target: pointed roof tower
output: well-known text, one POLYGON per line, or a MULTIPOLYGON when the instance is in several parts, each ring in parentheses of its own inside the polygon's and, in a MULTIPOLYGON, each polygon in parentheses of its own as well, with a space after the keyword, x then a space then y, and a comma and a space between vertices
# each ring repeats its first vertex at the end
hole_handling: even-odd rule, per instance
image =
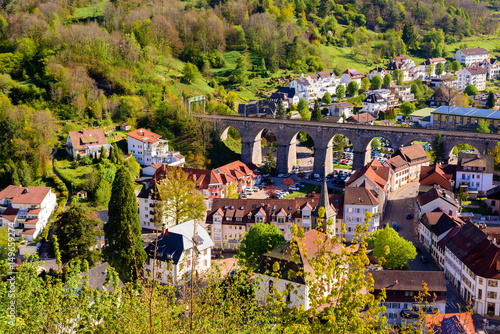
POLYGON ((314 220, 313 225, 313 229, 318 227, 317 219, 322 217, 319 218, 318 212, 320 207, 324 207, 325 211, 325 214, 321 223, 323 231, 326 231, 326 223, 328 219, 333 219, 335 224, 336 211, 332 206, 329 200, 328 190, 327 186, 326 179, 325 179, 322 186, 319 202, 312 214, 314 220))

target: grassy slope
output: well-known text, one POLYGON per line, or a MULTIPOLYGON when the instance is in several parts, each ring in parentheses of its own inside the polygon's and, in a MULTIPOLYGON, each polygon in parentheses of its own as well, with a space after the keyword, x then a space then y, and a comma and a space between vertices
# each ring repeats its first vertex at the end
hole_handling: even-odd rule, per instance
POLYGON ((75 9, 75 11, 73 17, 80 20, 81 19, 93 18, 103 16, 104 12, 104 9, 105 5, 110 1, 108 0, 99 0, 96 4, 89 6, 75 9))

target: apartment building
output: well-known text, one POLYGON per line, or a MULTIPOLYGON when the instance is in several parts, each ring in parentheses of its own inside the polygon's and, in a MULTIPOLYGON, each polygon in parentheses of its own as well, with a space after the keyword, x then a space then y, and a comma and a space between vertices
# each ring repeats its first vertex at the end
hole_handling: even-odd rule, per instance
POLYGON ((487 68, 478 64, 474 64, 466 67, 461 70, 457 72, 458 84, 458 89, 463 90, 469 85, 473 85, 480 91, 486 90, 486 82, 487 78, 488 70, 487 68))
POLYGON ((466 186, 467 192, 486 193, 489 189, 493 188, 493 181, 494 159, 493 155, 459 153, 456 171, 456 189, 462 186, 466 186))
POLYGON ((134 130, 127 133, 128 152, 132 153, 132 154, 142 166, 149 166, 156 163, 161 163, 170 166, 183 166, 185 162, 185 157, 178 152, 169 150, 168 141, 161 139, 161 136, 148 130, 142 128, 140 129, 134 130))
POLYGON ((2 212, 0 216, 0 226, 14 227, 16 236, 22 236, 26 240, 31 241, 39 236, 45 228, 53 211, 57 208, 56 195, 52 192, 50 187, 25 187, 11 185, 0 191, 0 212, 2 212))
POLYGON ((461 49, 457 50, 456 55, 456 59, 460 64, 464 66, 468 66, 474 63, 483 61, 484 60, 489 58, 489 51, 483 48, 468 48, 464 49, 461 49))

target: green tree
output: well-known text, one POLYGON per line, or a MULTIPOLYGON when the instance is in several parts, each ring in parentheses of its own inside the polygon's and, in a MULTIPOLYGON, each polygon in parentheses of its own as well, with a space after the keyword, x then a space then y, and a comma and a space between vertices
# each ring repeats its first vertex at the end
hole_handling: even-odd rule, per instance
POLYGON ((105 245, 103 251, 104 258, 118 271, 123 280, 128 281, 134 280, 139 277, 146 259, 146 255, 141 237, 141 228, 139 220, 137 201, 134 192, 134 185, 131 176, 125 167, 121 166, 117 172, 113 182, 110 201, 109 200, 108 222, 104 225, 105 245))
POLYGON ((461 70, 462 67, 460 63, 456 60, 452 62, 451 68, 454 73, 456 73, 456 72, 461 70))
POLYGON ((441 76, 443 74, 444 70, 444 64, 442 63, 438 63, 436 64, 435 73, 436 75, 441 76))
POLYGON ((372 140, 371 145, 372 149, 377 148, 383 147, 382 146, 382 145, 381 141, 379 137, 376 137, 372 140))
POLYGON ((388 225, 386 225, 385 229, 378 230, 372 233, 368 238, 368 242, 373 248, 373 254, 382 265, 392 269, 396 269, 404 267, 409 261, 414 259, 417 255, 416 250, 411 241, 408 241, 398 235, 396 231, 388 225))
POLYGON ((311 120, 314 121, 322 121, 322 116, 321 111, 320 109, 318 100, 315 100, 315 102, 311 116, 311 120))
POLYGON ((236 68, 232 71, 231 78, 232 82, 242 85, 245 84, 248 79, 248 62, 246 56, 247 55, 241 55, 238 59, 236 68))
POLYGON ((446 73, 450 73, 452 69, 452 63, 448 60, 447 60, 444 65, 444 72, 446 73))
MULTIPOLYGON (((379 75, 375 75, 372 80, 371 83, 371 85, 372 89, 377 90, 375 89, 380 89, 382 85, 383 80, 382 79, 379 75)), ((385 82, 385 76, 384 78, 384 84, 385 82)), ((389 82, 388 86, 390 84, 390 80, 389 82)))
POLYGON ((284 102, 281 98, 278 102, 277 108, 276 111, 276 118, 281 119, 285 119, 287 116, 286 108, 285 107, 284 102))
POLYGON ((489 123, 485 120, 480 120, 478 123, 478 132, 483 133, 490 133, 491 131, 489 127, 489 123))
POLYGON ((486 105, 487 108, 493 108, 496 104, 495 94, 491 91, 489 91, 487 100, 486 105))
POLYGON ((402 39, 408 48, 411 49, 409 48, 416 50, 418 49, 418 42, 419 38, 418 34, 415 30, 413 23, 409 21, 405 21, 405 22, 402 33, 402 39))
POLYGON ((268 251, 285 244, 286 241, 281 231, 275 225, 260 223, 253 225, 243 238, 240 245, 238 256, 241 264, 251 271, 255 269, 262 259, 262 255, 268 251))
POLYGON ((121 120, 125 120, 128 118, 133 118, 137 117, 138 113, 142 110, 143 106, 141 99, 137 96, 123 96, 119 98, 119 102, 117 118, 121 120))
POLYGON ((370 80, 366 77, 361 80, 361 88, 363 91, 367 91, 369 89, 370 85, 370 80))
POLYGON ((469 84, 464 90, 464 94, 467 94, 469 96, 473 96, 479 94, 477 87, 472 84, 469 84))
POLYGON ((96 229, 100 224, 99 220, 91 217, 82 205, 78 204, 74 204, 62 215, 60 226, 57 230, 61 251, 62 260, 65 264, 74 259, 85 260, 92 264, 96 264, 100 257, 100 252, 90 249, 96 247, 98 233, 96 229))
POLYGON ((397 85, 402 85, 403 83, 404 78, 404 74, 402 70, 397 69, 393 71, 393 78, 395 82, 396 80, 397 85))
POLYGON ((52 248, 56 261, 56 263, 60 269, 61 265, 62 267, 62 261, 60 249, 58 240, 57 235, 53 235, 51 239, 52 248))
POLYGON ((432 145, 433 150, 432 153, 433 160, 437 163, 442 163, 446 162, 446 153, 445 151, 443 138, 441 134, 438 134, 435 138, 432 145))
POLYGON ((337 102, 339 102, 344 98, 345 94, 345 89, 344 85, 340 84, 336 87, 336 94, 337 102))
POLYGON ((392 81, 392 76, 390 74, 386 74, 383 79, 383 84, 387 86, 391 86, 390 85, 392 81))
POLYGON ((267 67, 266 69, 265 59, 263 58, 262 57, 260 63, 259 68, 261 75, 261 76, 265 77, 267 73, 267 67))
POLYGON ((435 66, 432 64, 431 64, 426 67, 425 72, 430 79, 435 73, 435 66))
POLYGON ((100 155, 100 161, 104 160, 108 158, 107 155, 106 150, 104 146, 104 144, 101 148, 100 155))
POLYGON ((351 96, 355 96, 357 93, 359 89, 359 87, 356 81, 352 80, 353 81, 350 81, 347 87, 347 91, 351 96))
POLYGON ((190 84, 194 82, 200 75, 200 73, 197 67, 193 64, 188 62, 184 66, 182 72, 183 76, 181 79, 182 83, 190 84))
POLYGON ((269 148, 267 152, 266 156, 264 160, 264 173, 267 174, 274 174, 276 169, 276 162, 271 148, 269 148))
POLYGON ((400 111, 407 119, 416 109, 415 105, 411 102, 407 101, 400 105, 400 111))
POLYGON ((330 93, 328 92, 327 92, 323 95, 322 100, 322 102, 326 104, 327 104, 327 105, 332 103, 332 98, 330 93))
POLYGON ((301 99, 298 104, 297 108, 302 120, 310 120, 311 118, 311 112, 310 112, 308 103, 303 99, 301 99))
POLYGON ((195 182, 182 169, 174 167, 168 167, 166 173, 166 177, 158 183, 158 190, 161 201, 158 205, 159 211, 159 216, 162 220, 162 223, 168 226, 177 225, 192 219, 199 219, 203 217, 206 211, 203 195, 198 191, 195 182))

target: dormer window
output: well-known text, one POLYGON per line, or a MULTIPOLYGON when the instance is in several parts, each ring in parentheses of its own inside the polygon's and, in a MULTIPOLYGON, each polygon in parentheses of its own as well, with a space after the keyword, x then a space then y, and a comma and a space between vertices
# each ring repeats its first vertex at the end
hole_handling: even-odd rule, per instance
POLYGON ((226 221, 232 221, 232 217, 226 217, 226 221))
POLYGON ((301 209, 299 209, 301 208, 297 209, 297 213, 300 214, 301 213, 301 209))
POLYGON ((252 216, 250 213, 247 215, 247 219, 250 220, 252 216))

